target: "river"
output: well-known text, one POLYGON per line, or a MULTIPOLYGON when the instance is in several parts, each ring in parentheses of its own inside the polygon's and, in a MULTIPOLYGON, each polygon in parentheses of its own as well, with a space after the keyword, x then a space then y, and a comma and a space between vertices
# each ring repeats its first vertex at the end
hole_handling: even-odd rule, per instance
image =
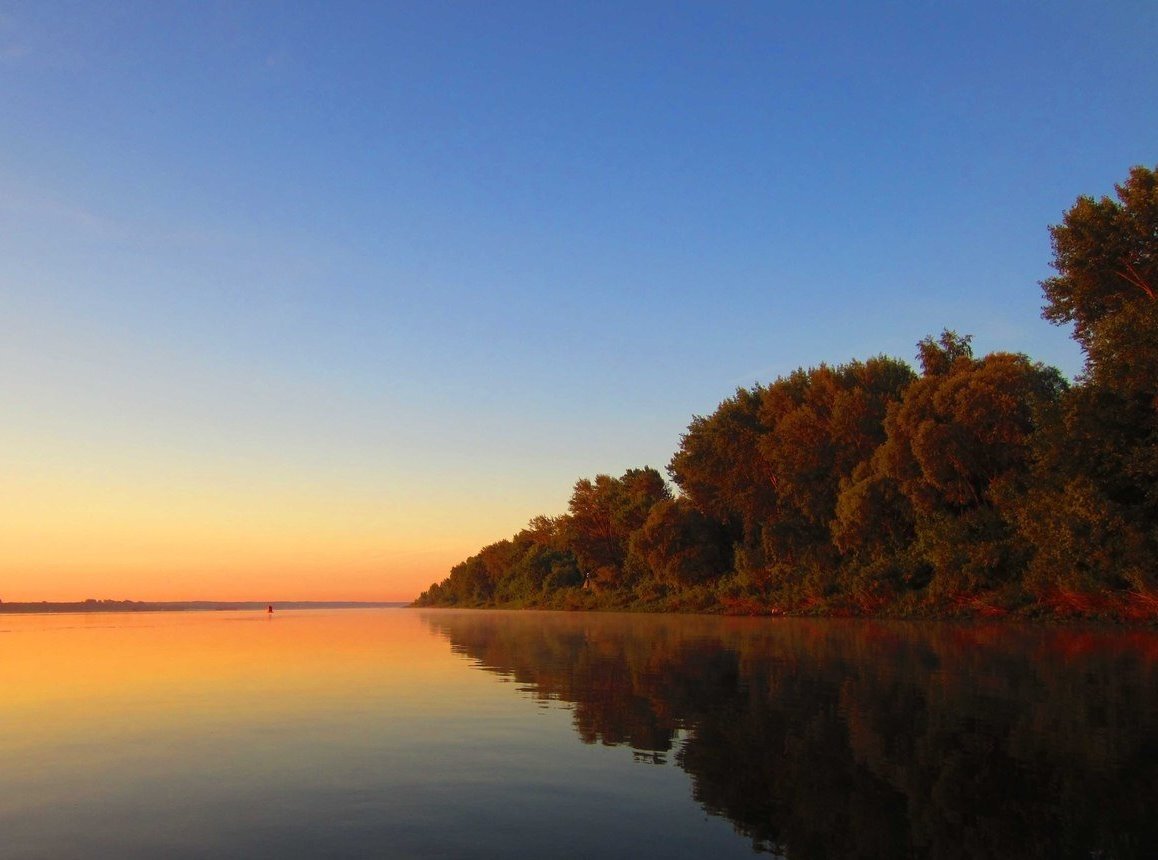
POLYGON ((0 857, 725 857, 764 852, 791 858, 852 857, 1155 857, 1158 847, 1158 631, 1009 625, 393 609, 197 612, 0 616, 0 857))

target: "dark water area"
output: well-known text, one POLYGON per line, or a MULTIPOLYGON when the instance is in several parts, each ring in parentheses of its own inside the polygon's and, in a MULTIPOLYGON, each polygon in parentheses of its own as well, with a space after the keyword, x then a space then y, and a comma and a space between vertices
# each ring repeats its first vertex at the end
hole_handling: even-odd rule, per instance
POLYGON ((760 620, 617 616, 504 615, 428 614, 426 621, 484 670, 512 678, 534 698, 572 703, 575 731, 583 742, 629 747, 637 760, 673 764, 688 774, 690 793, 705 811, 726 818, 756 849, 794 858, 817 857, 1158 857, 1158 638, 1154 632, 831 620, 760 620))
POLYGON ((264 615, 253 611, 0 617, 0 858, 143 857, 729 857, 764 852, 791 858, 1014 857, 1152 858, 1158 855, 1158 633, 1148 630, 444 610, 315 610, 264 615))

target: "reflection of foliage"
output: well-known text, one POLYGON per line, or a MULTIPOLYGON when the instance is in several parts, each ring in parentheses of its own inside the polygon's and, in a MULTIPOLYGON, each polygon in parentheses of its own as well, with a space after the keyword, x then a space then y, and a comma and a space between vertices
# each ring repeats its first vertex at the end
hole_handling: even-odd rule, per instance
POLYGON ((1158 826, 1149 807, 1158 790, 1158 644, 1151 633, 891 624, 599 615, 513 614, 440 612, 425 616, 428 623, 485 670, 512 676, 537 697, 571 703, 577 732, 586 743, 628 744, 649 759, 675 748, 675 762, 691 776, 693 797, 709 812, 727 817, 755 845, 794 857, 1150 857, 1158 848, 1158 826))

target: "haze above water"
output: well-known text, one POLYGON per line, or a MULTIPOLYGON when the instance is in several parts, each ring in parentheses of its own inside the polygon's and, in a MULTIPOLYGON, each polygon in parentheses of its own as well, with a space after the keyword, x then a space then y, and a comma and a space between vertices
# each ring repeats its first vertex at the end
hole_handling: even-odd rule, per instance
POLYGON ((1158 638, 1156 632, 788 620, 397 610, 284 611, 269 619, 255 612, 0 616, 0 663, 6 677, 0 707, 0 855, 5 857, 584 856, 729 856, 771 849, 789 857, 1150 857, 1158 848, 1152 801, 1158 794, 1158 638))

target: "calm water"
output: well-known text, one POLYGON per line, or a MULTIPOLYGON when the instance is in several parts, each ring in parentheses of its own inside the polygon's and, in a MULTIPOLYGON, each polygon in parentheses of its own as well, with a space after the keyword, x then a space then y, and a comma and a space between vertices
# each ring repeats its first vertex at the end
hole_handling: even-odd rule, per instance
POLYGON ((1156 857, 1158 848, 1158 633, 944 625, 386 609, 250 613, 0 616, 0 857, 639 857, 749 857, 756 848, 791 857, 1156 857))

